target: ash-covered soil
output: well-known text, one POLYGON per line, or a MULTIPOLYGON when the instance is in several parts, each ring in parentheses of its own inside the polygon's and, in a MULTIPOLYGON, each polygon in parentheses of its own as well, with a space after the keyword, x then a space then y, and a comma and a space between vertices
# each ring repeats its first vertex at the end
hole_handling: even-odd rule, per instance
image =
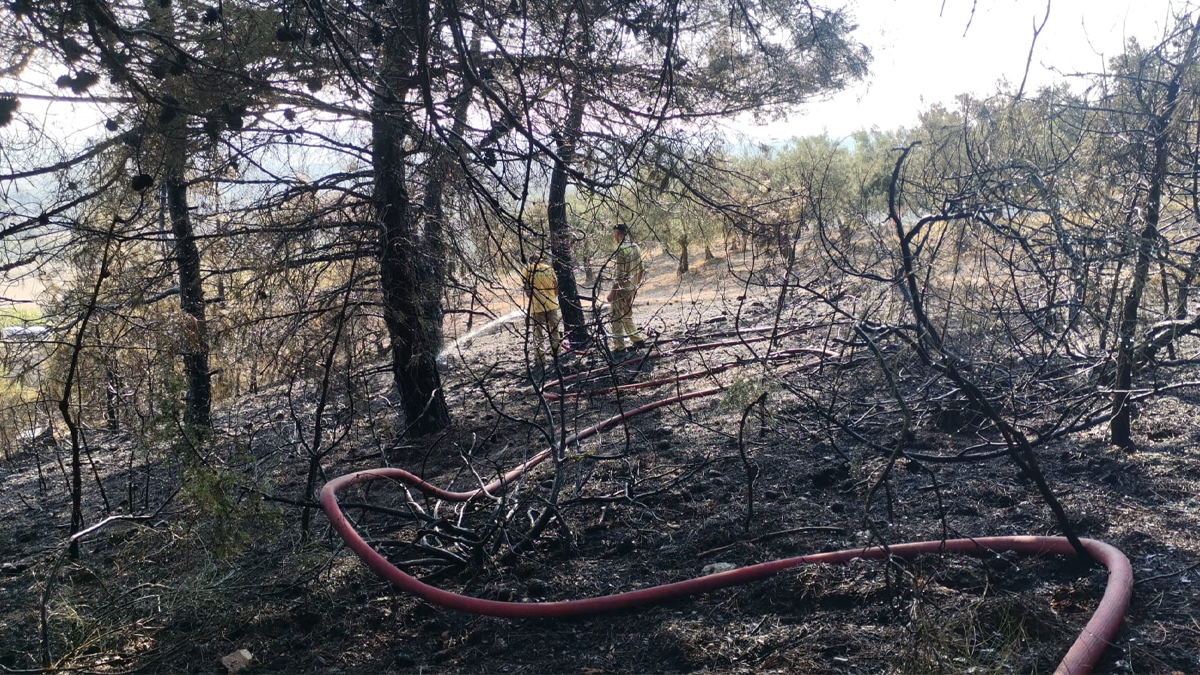
MULTIPOLYGON (((570 620, 508 620, 465 615, 398 593, 345 549, 314 510, 308 539, 300 534, 314 393, 305 387, 280 385, 221 408, 213 441, 202 449, 150 447, 121 434, 90 431, 86 491, 89 524, 109 514, 155 513, 151 519, 109 525, 85 541, 78 562, 61 555, 70 519, 61 447, 23 451, 0 467, 0 664, 6 669, 36 669, 46 653, 54 666, 102 672, 226 672, 218 659, 240 648, 255 656, 245 673, 501 672, 505 673, 746 672, 1051 672, 1090 616, 1105 586, 1104 571, 1056 558, 929 556, 909 562, 800 567, 765 581, 634 611, 570 620), (46 645, 40 632, 43 602, 48 612, 46 645)), ((762 358, 789 348, 835 349, 830 333, 800 306, 776 314, 772 297, 751 290, 713 264, 679 280, 661 269, 635 309, 655 345, 644 363, 611 369, 601 349, 531 375, 520 322, 477 338, 454 358, 445 381, 456 424, 449 433, 421 439, 401 438, 385 372, 362 372, 359 395, 342 392, 329 408, 328 438, 337 445, 320 463, 323 478, 385 465, 406 468, 440 486, 469 490, 547 446, 547 439, 666 396, 722 385, 725 392, 657 409, 569 448, 561 464, 535 468, 505 499, 456 505, 407 494, 387 483, 349 491, 342 500, 406 510, 412 505, 486 541, 460 563, 413 545, 420 534, 410 521, 378 510, 348 508, 351 517, 393 560, 437 586, 479 597, 526 602, 590 597, 692 578, 714 562, 741 566, 809 553, 868 545, 878 533, 890 542, 1004 534, 1057 534, 1056 524, 1036 490, 1007 459, 919 466, 901 460, 868 504, 888 458, 805 414, 803 399, 770 383, 783 379, 800 391, 840 372, 813 354, 763 363, 762 358), (682 353, 685 346, 730 340, 733 327, 802 326, 767 349, 764 341, 682 353), (598 369, 571 384, 578 396, 545 404, 533 392, 549 379, 598 369), (729 365, 721 372, 660 386, 594 393, 609 388, 729 365), (526 538, 556 489, 555 515, 534 540, 526 538)), ((1200 672, 1200 545, 1194 535, 1200 522, 1198 394, 1182 388, 1141 409, 1136 452, 1110 447, 1101 426, 1038 447, 1040 465, 1082 534, 1114 544, 1130 556, 1137 580, 1129 617, 1097 671, 1140 673, 1200 672)), ((947 454, 980 441, 970 430, 941 430, 926 422, 913 442, 925 452, 947 454)), ((421 539, 422 545, 458 556, 472 547, 442 536, 421 539)))

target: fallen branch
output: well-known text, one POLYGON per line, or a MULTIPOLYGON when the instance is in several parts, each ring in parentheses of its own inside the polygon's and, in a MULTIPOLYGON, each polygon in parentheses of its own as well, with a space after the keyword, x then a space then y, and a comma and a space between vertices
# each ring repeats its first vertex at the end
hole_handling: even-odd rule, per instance
POLYGON ((696 555, 697 558, 704 558, 730 549, 743 544, 759 543, 793 534, 815 532, 826 532, 838 534, 845 534, 845 528, 830 526, 803 526, 764 534, 750 539, 739 541, 704 551, 696 555))

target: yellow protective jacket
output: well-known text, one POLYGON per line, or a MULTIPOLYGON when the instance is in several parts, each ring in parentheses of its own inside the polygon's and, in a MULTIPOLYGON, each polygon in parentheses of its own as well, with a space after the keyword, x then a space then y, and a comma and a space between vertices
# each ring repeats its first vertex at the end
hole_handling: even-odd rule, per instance
POLYGON ((551 267, 543 263, 533 263, 526 270, 523 276, 525 291, 528 301, 527 311, 531 314, 537 314, 556 310, 559 308, 557 278, 551 267))

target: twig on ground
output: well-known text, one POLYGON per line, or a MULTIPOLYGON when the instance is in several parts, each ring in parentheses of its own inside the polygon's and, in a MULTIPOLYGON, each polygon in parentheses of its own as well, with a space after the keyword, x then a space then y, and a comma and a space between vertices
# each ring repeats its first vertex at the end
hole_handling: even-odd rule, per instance
POLYGON ((803 526, 764 534, 747 540, 743 540, 704 551, 698 554, 696 558, 704 558, 716 554, 743 544, 758 543, 793 534, 813 532, 827 532, 841 534, 845 532, 844 528, 832 526, 803 526))
POLYGON ((1197 562, 1187 567, 1179 570, 1158 575, 1142 579, 1138 579, 1134 581, 1134 586, 1153 581, 1171 577, 1178 576, 1195 569, 1200 568, 1200 562, 1197 562))

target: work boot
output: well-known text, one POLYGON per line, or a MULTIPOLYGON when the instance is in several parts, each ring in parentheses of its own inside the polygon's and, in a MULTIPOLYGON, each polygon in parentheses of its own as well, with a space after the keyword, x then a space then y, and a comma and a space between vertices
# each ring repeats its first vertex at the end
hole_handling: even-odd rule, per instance
POLYGON ((569 340, 565 339, 560 344, 561 354, 565 357, 576 357, 587 353, 586 344, 576 345, 572 343, 569 340))

